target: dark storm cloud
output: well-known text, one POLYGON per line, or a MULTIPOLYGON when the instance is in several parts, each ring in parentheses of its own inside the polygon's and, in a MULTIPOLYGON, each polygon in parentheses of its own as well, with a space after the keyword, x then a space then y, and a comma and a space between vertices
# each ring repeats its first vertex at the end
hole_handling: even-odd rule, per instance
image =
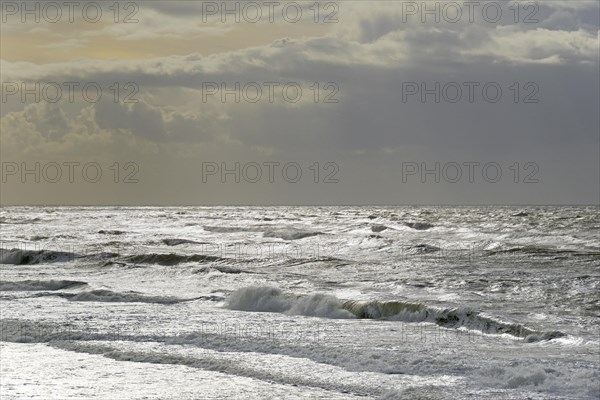
MULTIPOLYGON (((396 199, 397 187, 393 185, 404 161, 499 161, 506 167, 515 162, 537 162, 545 174, 543 184, 521 193, 522 187, 488 187, 480 192, 437 186, 423 194, 422 200, 452 192, 452 201, 543 201, 591 202, 598 197, 599 100, 598 21, 589 15, 598 9, 597 4, 556 2, 542 4, 535 24, 443 23, 438 24, 402 23, 399 6, 385 2, 375 4, 344 2, 345 19, 325 36, 298 39, 282 38, 269 44, 205 56, 194 54, 135 60, 110 60, 101 63, 87 59, 47 65, 2 62, 3 72, 10 80, 95 81, 106 87, 113 82, 135 82, 140 88, 138 104, 114 104, 106 99, 96 104, 84 104, 94 112, 82 113, 70 130, 116 136, 131 135, 137 140, 181 150, 182 159, 209 155, 214 158, 239 157, 252 158, 261 152, 283 159, 343 160, 346 172, 352 171, 349 185, 369 191, 369 201, 380 202, 396 199), (203 99, 203 83, 227 84, 273 82, 297 82, 305 88, 304 98, 297 103, 259 101, 255 103, 203 99), (443 98, 437 103, 430 94, 422 101, 420 93, 406 97, 407 84, 432 88, 437 83, 458 85, 463 91, 461 100, 454 103, 443 98), (313 102, 308 87, 318 81, 320 85, 332 82, 339 87, 335 103, 313 102), (486 83, 500 87, 503 93, 499 102, 487 101, 481 91, 486 83), (468 101, 467 82, 475 84, 474 101, 468 101), (375 181, 374 175, 381 178, 379 190, 367 190, 375 181), (195 146, 214 146, 200 154, 195 146), (536 102, 524 102, 527 95, 536 102)), ((176 4, 154 3, 149 6, 162 13, 192 19, 198 5, 180 1, 176 4)), ((14 111, 3 118, 3 129, 16 132, 20 115, 14 111)), ((38 128, 30 132, 33 138, 45 137, 38 128)), ((40 116, 50 126, 58 126, 56 121, 40 116)), ((50 135, 45 140, 61 140, 60 136, 50 135)), ((412 195, 411 201, 419 202, 419 195, 412 195)), ((335 193, 347 196, 346 188, 335 193)), ((37 116, 30 109, 27 119, 37 116)))

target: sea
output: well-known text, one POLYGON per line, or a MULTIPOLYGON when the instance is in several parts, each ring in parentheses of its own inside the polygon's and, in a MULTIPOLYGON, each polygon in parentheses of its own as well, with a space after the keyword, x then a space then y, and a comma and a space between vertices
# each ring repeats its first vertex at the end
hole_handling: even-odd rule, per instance
POLYGON ((598 206, 442 207, 407 206, 279 207, 206 207, 1 207, 0 278, 0 399, 13 399, 594 399, 600 399, 600 217, 598 206))

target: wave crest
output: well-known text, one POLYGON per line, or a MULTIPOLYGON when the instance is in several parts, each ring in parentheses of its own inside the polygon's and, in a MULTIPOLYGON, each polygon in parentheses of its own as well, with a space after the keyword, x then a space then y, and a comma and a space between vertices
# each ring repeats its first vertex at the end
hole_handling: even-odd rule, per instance
POLYGON ((408 322, 430 322, 446 328, 464 328, 472 330, 479 330, 483 333, 492 334, 506 334, 523 339, 527 342, 535 342, 554 339, 566 336, 563 332, 556 331, 539 331, 526 327, 522 324, 505 322, 483 315, 478 311, 468 308, 452 308, 446 309, 431 307, 424 304, 399 301, 391 301, 381 302, 377 301, 361 302, 352 300, 343 302, 333 296, 320 293, 302 296, 286 295, 279 288, 259 286, 240 288, 232 294, 227 301, 226 306, 230 309, 243 311, 276 312, 294 315, 300 315, 333 318, 381 319, 408 322))
POLYGON ((267 312, 278 312, 293 315, 300 315, 333 318, 355 318, 351 313, 346 310, 342 309, 340 301, 333 296, 322 294, 316 294, 298 297, 291 295, 285 295, 280 289, 272 287, 258 287, 254 286, 239 289, 228 298, 226 306, 230 309, 244 311, 267 312))
POLYGON ((186 255, 181 255, 173 253, 160 254, 156 253, 151 253, 147 254, 141 254, 128 256, 124 258, 125 261, 134 263, 149 264, 156 264, 168 266, 171 266, 183 263, 196 262, 211 262, 220 261, 225 260, 220 257, 200 254, 186 255))
POLYGON ((196 299, 183 299, 167 296, 153 296, 135 292, 116 292, 104 289, 97 289, 95 290, 87 291, 74 294, 72 293, 61 293, 60 296, 66 298, 71 301, 111 302, 135 302, 146 303, 169 304, 173 304, 196 299))
POLYGON ((88 284, 82 281, 60 280, 48 280, 44 281, 38 280, 25 280, 23 281, 4 281, 0 282, 0 291, 31 291, 50 290, 50 291, 66 289, 70 289, 76 287, 85 286, 88 284))
POLYGON ((26 265, 30 265, 43 263, 64 262, 73 261, 76 256, 71 252, 44 250, 25 250, 13 248, 14 249, 0 249, 0 264, 26 265))
POLYGON ((322 232, 296 229, 289 228, 291 229, 283 229, 269 230, 264 232, 263 236, 271 238, 278 238, 289 241, 301 239, 322 234, 322 232))

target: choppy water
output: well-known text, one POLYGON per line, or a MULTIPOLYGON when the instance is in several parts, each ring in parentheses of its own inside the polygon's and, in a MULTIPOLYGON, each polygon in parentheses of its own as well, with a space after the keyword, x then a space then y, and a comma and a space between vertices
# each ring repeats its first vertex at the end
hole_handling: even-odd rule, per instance
POLYGON ((600 253, 598 208, 592 207, 214 207, 132 208, 62 207, 58 208, 4 207, 0 213, 2 233, 1 276, 1 398, 7 398, 270 398, 545 399, 597 399, 600 395, 600 253))

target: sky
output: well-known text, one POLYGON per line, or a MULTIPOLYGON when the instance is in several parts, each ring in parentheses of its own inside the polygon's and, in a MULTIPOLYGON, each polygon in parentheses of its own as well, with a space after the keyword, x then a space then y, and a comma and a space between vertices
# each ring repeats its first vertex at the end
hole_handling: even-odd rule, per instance
POLYGON ((303 2, 281 1, 172 1, 1 2, 0 72, 2 84, 0 120, 0 153, 2 168, 0 205, 361 205, 446 204, 463 205, 530 204, 598 204, 600 200, 600 13, 598 1, 317 1, 303 2))

